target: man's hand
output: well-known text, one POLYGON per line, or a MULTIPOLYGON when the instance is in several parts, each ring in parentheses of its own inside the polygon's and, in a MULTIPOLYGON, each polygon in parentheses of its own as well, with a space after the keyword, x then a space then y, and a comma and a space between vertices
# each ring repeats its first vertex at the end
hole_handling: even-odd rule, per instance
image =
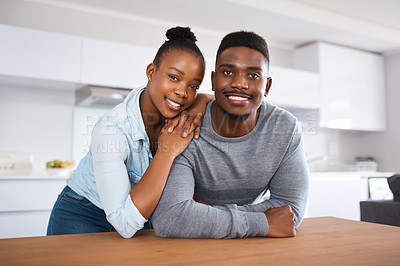
POLYGON ((290 206, 286 205, 281 207, 273 208, 269 208, 264 214, 266 215, 268 222, 268 237, 292 237, 296 236, 295 224, 294 219, 294 214, 292 211, 290 206))

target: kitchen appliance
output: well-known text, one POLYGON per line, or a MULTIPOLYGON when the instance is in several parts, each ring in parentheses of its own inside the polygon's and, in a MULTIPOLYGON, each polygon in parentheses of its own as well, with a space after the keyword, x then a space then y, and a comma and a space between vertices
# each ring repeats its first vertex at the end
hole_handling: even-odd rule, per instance
POLYGON ((33 157, 31 153, 27 152, 0 152, 0 175, 4 176, 11 175, 31 175, 32 171, 33 157))
POLYGON ((76 89, 75 98, 75 104, 78 106, 114 106, 122 102, 126 97, 130 93, 131 89, 117 88, 91 85, 87 85, 77 90, 76 89))
POLYGON ((368 178, 368 196, 369 200, 392 200, 393 198, 393 194, 389 187, 387 179, 387 177, 383 177, 379 176, 377 177, 371 176, 369 177, 368 178))

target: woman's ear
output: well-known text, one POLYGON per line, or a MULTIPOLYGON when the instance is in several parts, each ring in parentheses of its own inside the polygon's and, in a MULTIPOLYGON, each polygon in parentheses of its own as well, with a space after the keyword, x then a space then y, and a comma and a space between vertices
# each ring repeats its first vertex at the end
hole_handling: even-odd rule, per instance
POLYGON ((266 89, 264 95, 265 96, 267 96, 270 90, 272 83, 272 78, 270 77, 269 76, 267 80, 266 89))
POLYGON ((153 62, 149 64, 146 69, 146 75, 149 81, 150 80, 153 78, 153 77, 155 70, 156 67, 154 63, 153 62))

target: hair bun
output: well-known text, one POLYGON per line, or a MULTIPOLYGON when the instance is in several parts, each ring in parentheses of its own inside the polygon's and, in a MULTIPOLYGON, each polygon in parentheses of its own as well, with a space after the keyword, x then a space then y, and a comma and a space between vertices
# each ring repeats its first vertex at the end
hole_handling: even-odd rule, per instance
POLYGON ((167 30, 166 35, 166 36, 168 39, 170 41, 178 39, 187 39, 193 42, 196 42, 197 40, 194 34, 191 30, 190 27, 184 27, 176 26, 178 27, 171 28, 167 30))

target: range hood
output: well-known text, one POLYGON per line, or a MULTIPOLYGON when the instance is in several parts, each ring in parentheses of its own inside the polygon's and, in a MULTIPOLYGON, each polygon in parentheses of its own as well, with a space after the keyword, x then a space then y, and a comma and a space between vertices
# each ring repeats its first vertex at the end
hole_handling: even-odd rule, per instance
POLYGON ((122 102, 131 91, 131 89, 118 88, 98 86, 92 85, 87 85, 77 90, 75 94, 75 105, 80 106, 114 106, 122 102))

